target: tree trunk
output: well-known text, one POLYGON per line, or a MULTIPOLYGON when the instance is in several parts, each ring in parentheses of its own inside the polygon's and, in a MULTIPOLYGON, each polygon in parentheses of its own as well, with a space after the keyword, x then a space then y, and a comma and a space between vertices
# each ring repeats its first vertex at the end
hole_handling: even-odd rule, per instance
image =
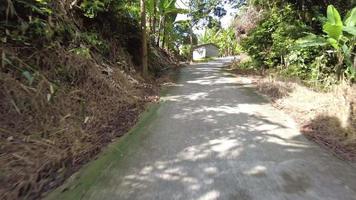
POLYGON ((163 31, 162 46, 163 50, 165 48, 166 40, 167 39, 166 36, 166 21, 164 17, 163 24, 163 29, 162 27, 163 31))
POLYGON ((193 62, 193 44, 194 46, 193 41, 193 29, 191 26, 190 31, 190 55, 189 55, 190 57, 190 61, 193 62))
POLYGON ((140 0, 141 10, 141 25, 142 37, 141 35, 142 41, 142 68, 143 76, 146 77, 148 76, 148 65, 147 48, 147 42, 146 25, 146 15, 145 0, 140 0))
POLYGON ((159 25, 158 29, 157 42, 157 46, 160 46, 160 39, 162 26, 163 20, 163 16, 160 16, 159 25))
POLYGON ((341 52, 338 52, 337 55, 338 59, 338 63, 336 65, 336 74, 337 78, 339 81, 343 79, 342 68, 343 63, 344 61, 344 57, 341 52))
POLYGON ((153 30, 153 25, 152 27, 153 22, 153 18, 151 14, 149 17, 149 21, 148 19, 149 23, 149 35, 152 34, 153 30))
POLYGON ((156 9, 157 4, 157 0, 153 0, 153 10, 154 8, 153 13, 153 17, 152 28, 152 32, 154 36, 156 32, 157 13, 157 7, 156 9))

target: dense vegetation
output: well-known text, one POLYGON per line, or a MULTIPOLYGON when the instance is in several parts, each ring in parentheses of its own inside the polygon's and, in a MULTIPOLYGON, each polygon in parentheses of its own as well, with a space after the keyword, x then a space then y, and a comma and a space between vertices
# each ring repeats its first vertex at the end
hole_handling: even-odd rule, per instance
POLYGON ((265 0, 253 0, 248 2, 242 10, 237 18, 236 27, 241 44, 246 52, 252 57, 252 62, 244 65, 244 67, 259 69, 267 69, 276 71, 284 76, 297 77, 303 80, 306 84, 315 86, 326 87, 343 80, 350 82, 354 82, 356 77, 355 62, 355 56, 356 14, 355 3, 353 0, 343 1, 305 1, 283 0, 263 1, 265 0))
POLYGON ((199 42, 204 44, 205 43, 212 43, 216 44, 219 48, 220 52, 220 56, 228 56, 237 55, 242 52, 241 51, 241 47, 237 41, 236 40, 236 34, 233 28, 234 27, 230 27, 226 29, 222 29, 214 28, 206 29, 203 35, 199 38, 199 42))

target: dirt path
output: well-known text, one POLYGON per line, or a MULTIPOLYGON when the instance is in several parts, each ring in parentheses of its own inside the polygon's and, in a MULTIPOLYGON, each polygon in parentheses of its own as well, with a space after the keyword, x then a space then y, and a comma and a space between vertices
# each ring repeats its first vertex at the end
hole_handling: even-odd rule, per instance
POLYGON ((172 199, 197 200, 225 199, 230 200, 280 200, 284 199, 299 200, 349 200, 356 199, 356 170, 347 163, 339 160, 303 137, 299 132, 294 122, 286 115, 272 107, 267 101, 252 90, 236 83, 235 76, 222 71, 221 66, 228 60, 222 59, 205 64, 198 64, 182 69, 179 75, 177 84, 171 87, 162 99, 162 103, 151 111, 131 134, 114 144, 97 160, 91 163, 67 184, 50 195, 47 199, 117 199, 168 200, 172 199))

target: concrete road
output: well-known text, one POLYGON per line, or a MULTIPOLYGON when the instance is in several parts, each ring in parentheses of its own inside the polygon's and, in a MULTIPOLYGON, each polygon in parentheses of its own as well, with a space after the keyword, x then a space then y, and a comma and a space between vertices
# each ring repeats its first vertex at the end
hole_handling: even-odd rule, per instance
POLYGON ((162 99, 161 105, 155 108, 143 120, 135 131, 110 147, 99 159, 91 163, 63 187, 50 195, 47 199, 88 199, 103 200, 107 199, 124 200, 211 200, 215 199, 240 200, 347 200, 356 199, 356 170, 349 164, 336 158, 302 136, 292 119, 272 106, 252 89, 236 83, 236 77, 220 69, 228 59, 220 59, 212 62, 192 65, 179 71, 177 83, 171 86, 162 99))

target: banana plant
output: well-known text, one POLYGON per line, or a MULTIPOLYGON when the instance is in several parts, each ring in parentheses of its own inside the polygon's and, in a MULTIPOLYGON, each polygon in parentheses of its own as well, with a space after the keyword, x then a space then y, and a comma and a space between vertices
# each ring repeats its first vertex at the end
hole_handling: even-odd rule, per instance
POLYGON ((188 10, 175 7, 177 0, 146 0, 147 13, 149 18, 150 34, 155 41, 157 46, 165 47, 169 49, 170 47, 174 46, 174 41, 173 43, 174 37, 174 26, 176 18, 178 14, 183 14, 188 13, 188 10))
POLYGON ((338 79, 341 79, 342 74, 341 72, 342 66, 345 62, 347 68, 345 72, 350 78, 355 79, 356 77, 356 71, 355 67, 352 62, 352 53, 355 47, 356 37, 356 7, 351 10, 347 15, 345 20, 343 22, 337 9, 333 5, 329 5, 327 11, 327 20, 323 26, 323 31, 326 35, 321 36, 310 34, 307 36, 298 40, 297 43, 299 47, 322 46, 328 45, 333 47, 338 59, 338 63, 336 67, 336 72, 338 79))

